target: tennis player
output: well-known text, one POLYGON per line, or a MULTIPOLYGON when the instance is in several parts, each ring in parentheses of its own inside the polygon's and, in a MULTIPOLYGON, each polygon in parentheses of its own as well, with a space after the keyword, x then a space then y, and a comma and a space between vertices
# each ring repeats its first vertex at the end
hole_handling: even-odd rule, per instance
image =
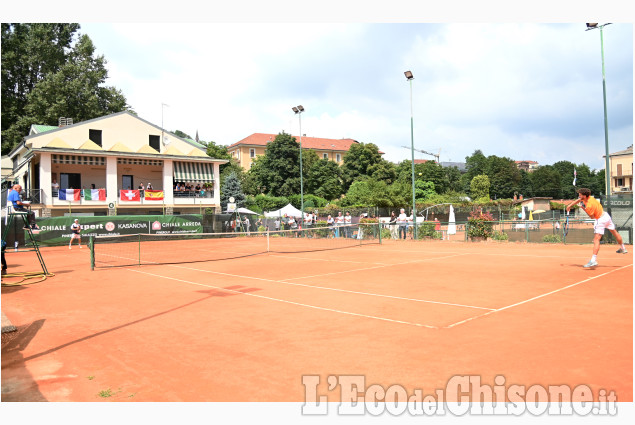
POLYGON ((81 243, 81 239, 80 234, 81 230, 81 226, 78 221, 78 219, 75 219, 73 224, 71 226, 72 235, 71 233, 71 239, 69 243, 69 249, 71 249, 72 241, 77 238, 79 246, 80 250, 82 248, 81 243))
POLYGON ((604 233, 607 228, 614 236, 621 246, 616 252, 626 254, 627 252, 621 236, 616 230, 616 228, 609 214, 603 211, 603 208, 600 202, 591 196, 591 191, 586 188, 582 188, 577 191, 579 195, 578 199, 570 203, 566 208, 567 212, 575 205, 580 204, 582 209, 589 215, 589 217, 595 220, 594 227, 593 254, 591 260, 583 266, 586 268, 597 266, 597 257, 600 247, 600 241, 604 233))

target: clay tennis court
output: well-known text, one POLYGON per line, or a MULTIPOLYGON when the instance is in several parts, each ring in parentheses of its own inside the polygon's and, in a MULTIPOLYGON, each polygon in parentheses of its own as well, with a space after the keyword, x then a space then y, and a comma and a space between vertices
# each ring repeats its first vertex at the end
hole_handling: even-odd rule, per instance
MULTIPOLYGON (((616 392, 619 401, 633 401, 633 256, 616 254, 613 246, 602 246, 596 269, 583 269, 591 253, 591 246, 512 243, 421 242, 384 240, 382 244, 316 252, 256 255, 228 260, 164 265, 130 266, 91 270, 88 249, 57 247, 41 249, 49 271, 56 275, 38 284, 2 288, 2 310, 19 331, 2 337, 2 401, 231 401, 304 402, 303 375, 320 375, 320 391, 335 402, 338 392, 327 390, 328 375, 364 375, 368 384, 398 385, 430 393, 444 386, 453 375, 481 375, 483 383, 493 383, 496 376, 503 375, 507 385, 588 385, 596 395, 602 389, 616 392)), ((37 270, 39 265, 33 252, 8 253, 9 272, 37 270)), ((168 244, 167 250, 188 252, 188 243, 168 244)))

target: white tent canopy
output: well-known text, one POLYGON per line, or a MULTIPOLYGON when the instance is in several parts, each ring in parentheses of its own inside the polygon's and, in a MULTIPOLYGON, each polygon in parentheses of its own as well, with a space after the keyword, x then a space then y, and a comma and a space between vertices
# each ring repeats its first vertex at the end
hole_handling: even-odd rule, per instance
POLYGON ((285 215, 289 216, 298 217, 302 217, 302 212, 289 203, 289 204, 282 208, 276 211, 266 212, 264 213, 265 217, 281 217, 285 215))
POLYGON ((258 215, 258 213, 252 211, 246 208, 238 208, 237 211, 240 214, 254 215, 258 215))

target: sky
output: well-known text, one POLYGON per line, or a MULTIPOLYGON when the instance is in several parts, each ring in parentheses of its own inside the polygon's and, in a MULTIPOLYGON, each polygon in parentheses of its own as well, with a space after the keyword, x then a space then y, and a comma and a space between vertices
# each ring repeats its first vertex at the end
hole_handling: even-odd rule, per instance
MULTIPOLYGON (((301 133, 310 137, 347 138, 377 145, 389 161, 398 162, 411 157, 411 91, 403 71, 412 70, 412 118, 415 149, 440 155, 441 161, 463 161, 478 148, 485 154, 552 164, 563 159, 603 169, 605 148, 600 30, 586 31, 585 23, 495 23, 491 24, 459 23, 432 24, 420 23, 186 23, 81 23, 81 32, 89 36, 106 59, 109 76, 107 83, 122 90, 133 110, 143 118, 173 131, 177 129, 199 139, 227 146, 254 133, 301 133), (290 108, 303 104, 305 111, 300 118, 290 108)), ((633 25, 614 23, 603 28, 604 43, 609 149, 614 152, 626 149, 633 141, 633 25)), ((415 151, 415 158, 432 159, 431 155, 415 151)))
MULTIPOLYGON (((154 2, 113 0, 93 6, 84 1, 47 2, 31 1, 27 7, 17 1, 3 7, 3 22, 77 22, 107 60, 108 84, 121 90, 138 116, 172 131, 178 129, 194 137, 197 131, 201 140, 228 145, 257 132, 300 134, 300 121, 290 108, 302 104, 306 110, 301 116, 302 133, 312 137, 345 138, 376 144, 388 160, 398 162, 410 158, 411 110, 415 148, 440 155, 441 161, 461 162, 479 148, 484 154, 549 164, 565 160, 602 170, 605 150, 600 30, 585 31, 585 21, 614 22, 604 29, 609 151, 621 151, 633 144, 633 11, 622 2, 535 0, 531 2, 448 1, 429 9, 424 1, 404 0, 399 2, 340 0, 263 2, 248 0, 222 6, 208 1, 206 8, 195 7, 190 0, 154 2), (412 110, 410 86, 403 73, 412 70, 412 110)), ((184 418, 164 405, 152 405, 167 424, 184 418)), ((93 404, 84 411, 94 420, 110 421, 109 411, 93 404)), ((294 404, 288 411, 275 408, 276 418, 293 424, 298 410, 294 404)), ((262 410, 272 407, 260 405, 253 409, 256 418, 268 417, 262 410)), ((221 407, 235 412, 234 406, 214 406, 214 416, 221 407)), ((415 152, 415 158, 432 159, 429 155, 415 152)), ((203 405, 187 406, 200 412, 203 405)))
MULTIPOLYGON (((500 16, 459 1, 461 14, 451 9, 410 9, 411 1, 402 2, 403 8, 369 8, 362 13, 341 3, 337 14, 325 13, 324 9, 298 8, 298 2, 282 2, 282 7, 268 9, 260 1, 229 9, 211 8, 200 16, 185 7, 175 12, 163 9, 165 2, 157 0, 152 8, 131 7, 129 2, 113 0, 113 7, 97 14, 70 7, 82 33, 92 38, 98 53, 106 58, 109 77, 106 84, 120 89, 137 115, 158 125, 223 145, 234 143, 254 133, 286 133, 327 138, 349 138, 377 145, 387 159, 396 163, 411 157, 411 118, 414 149, 440 155, 440 161, 462 162, 478 148, 485 154, 552 164, 562 159, 603 169, 605 148, 600 30, 586 31, 585 16, 570 15, 578 7, 588 8, 588 1, 578 1, 559 9, 550 2, 536 1, 539 13, 524 10, 522 16, 506 16, 505 2, 499 4, 500 16), (566 12, 563 17, 546 15, 539 9, 547 4, 556 14, 566 12), (306 110, 299 118, 290 108, 302 104, 306 110), (403 71, 409 70, 413 72, 412 91, 403 71), (116 13, 128 5, 127 15, 116 13)), ((633 27, 624 14, 608 8, 622 23, 615 22, 603 29, 609 152, 622 151, 633 143, 633 27)), ((415 159, 433 159, 432 155, 415 151, 415 159)))

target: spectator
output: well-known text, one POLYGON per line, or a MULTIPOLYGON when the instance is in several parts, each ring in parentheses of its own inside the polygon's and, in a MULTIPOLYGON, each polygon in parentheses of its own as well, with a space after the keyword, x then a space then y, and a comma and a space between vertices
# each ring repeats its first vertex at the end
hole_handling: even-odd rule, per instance
POLYGON ((397 219, 397 222, 399 230, 399 239, 402 239, 402 233, 404 241, 406 239, 407 231, 407 217, 405 213, 405 209, 401 208, 400 213, 397 219))
POLYGON ((351 226, 352 222, 352 218, 350 214, 351 213, 347 211, 345 216, 344 219, 345 229, 344 227, 345 232, 344 233, 346 238, 351 238, 352 236, 352 228, 351 226))
POLYGON ((148 181, 146 188, 146 190, 153 190, 152 184, 149 182, 148 181))
POLYGON ((139 183, 138 189, 139 189, 140 194, 140 198, 144 199, 144 187, 143 183, 139 183))
POLYGON ((243 222, 245 226, 247 234, 248 235, 250 235, 250 221, 248 216, 245 216, 245 218, 243 222))
POLYGON ((274 222, 274 227, 275 231, 279 231, 280 229, 280 219, 281 218, 277 217, 274 222))
POLYGON ((398 232, 397 217, 394 211, 393 211, 390 218, 389 225, 391 237, 394 241, 395 240, 399 239, 397 234, 398 232))
POLYGON ((60 186, 57 182, 56 179, 53 179, 52 184, 52 190, 54 198, 58 194, 60 186))
POLYGON ((335 237, 335 231, 334 227, 335 221, 333 217, 329 214, 326 221, 327 221, 327 225, 329 229, 329 236, 334 237, 335 237))
POLYGON ((336 237, 340 237, 340 230, 341 228, 344 224, 344 217, 342 216, 342 212, 338 212, 338 216, 335 219, 335 233, 336 237))

